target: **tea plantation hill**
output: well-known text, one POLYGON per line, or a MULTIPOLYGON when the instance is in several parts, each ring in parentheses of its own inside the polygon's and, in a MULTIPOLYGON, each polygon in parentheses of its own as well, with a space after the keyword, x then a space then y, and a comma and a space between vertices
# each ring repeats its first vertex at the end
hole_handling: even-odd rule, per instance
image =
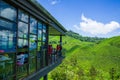
MULTIPOLYGON (((89 42, 85 41, 81 41, 80 39, 73 38, 72 36, 66 35, 68 36, 63 37, 63 53, 65 53, 66 57, 61 65, 51 72, 49 76, 49 80, 120 80, 120 36, 104 39, 103 39, 98 40, 97 44, 96 41, 89 42)), ((57 37, 50 37, 50 42, 57 43, 52 45, 56 45, 59 42, 55 42, 53 41, 57 41, 60 39, 57 37)))

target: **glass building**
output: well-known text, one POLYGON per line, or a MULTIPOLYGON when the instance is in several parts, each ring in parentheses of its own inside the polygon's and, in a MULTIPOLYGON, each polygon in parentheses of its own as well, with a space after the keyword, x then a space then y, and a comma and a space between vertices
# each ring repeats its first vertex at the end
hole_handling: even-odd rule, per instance
POLYGON ((66 30, 56 19, 39 4, 34 0, 0 0, 0 80, 17 80, 21 79, 28 80, 37 80, 42 77, 44 77, 44 80, 47 80, 47 76, 48 72, 49 72, 57 66, 62 62, 62 59, 60 59, 57 63, 53 64, 49 64, 48 53, 48 48, 49 36, 60 36, 60 44, 62 47, 62 36, 64 36, 66 31, 66 30))

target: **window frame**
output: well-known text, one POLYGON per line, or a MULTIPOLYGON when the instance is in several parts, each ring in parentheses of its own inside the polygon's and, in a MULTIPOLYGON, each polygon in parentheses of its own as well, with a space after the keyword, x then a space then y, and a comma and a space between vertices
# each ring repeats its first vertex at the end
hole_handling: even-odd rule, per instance
MULTIPOLYGON (((39 20, 31 14, 21 8, 13 6, 10 4, 2 0, 4 2, 12 7, 16 9, 16 20, 14 21, 10 19, 0 16, 0 19, 2 19, 6 21, 8 21, 12 23, 15 23, 16 25, 16 45, 15 43, 16 47, 16 51, 14 52, 8 52, 8 54, 12 54, 11 53, 15 55, 14 58, 15 58, 14 61, 14 65, 15 71, 12 72, 14 72, 14 76, 19 77, 17 73, 17 68, 18 68, 16 63, 17 59, 17 56, 20 51, 18 49, 19 40, 18 42, 19 39, 26 40, 27 40, 28 48, 27 46, 28 56, 28 63, 24 65, 26 65, 27 73, 26 72, 27 76, 26 74, 27 77, 30 73, 31 74, 29 69, 30 61, 29 62, 30 54, 30 48, 29 50, 30 42, 30 35, 36 35, 36 42, 37 40, 36 51, 35 50, 36 57, 35 55, 36 59, 35 57, 36 61, 36 63, 35 70, 36 68, 35 72, 38 68, 37 69, 37 65, 40 65, 37 63, 38 57, 37 59, 37 55, 40 50, 38 52, 38 47, 44 46, 43 45, 43 43, 46 43, 46 39, 44 42, 43 39, 43 26, 47 24, 45 23, 44 23, 40 20, 39 20), (17 24, 20 22, 27 24, 28 30, 27 34, 28 32, 28 37, 24 38, 25 37, 19 37, 18 31, 19 27, 18 29, 19 25, 17 24), (36 21, 36 33, 34 34, 35 33, 30 33, 30 18, 33 17, 36 21), (19 19, 19 11, 20 11, 24 13, 28 16, 28 21, 27 22, 23 20, 19 19), (39 30, 41 30, 41 40, 38 40, 38 34, 39 36, 38 31, 39 30), (41 28, 38 27, 38 24, 41 23, 41 28), (38 43, 40 43, 40 46, 38 46, 38 43)), ((47 36, 46 37, 47 30, 46 32, 47 27, 46 25, 45 34, 45 38, 48 39, 46 38, 47 36)), ((4 54, 5 53, 0 53, 0 55, 4 54)), ((0 9, 1 11, 1 7, 0 9)))

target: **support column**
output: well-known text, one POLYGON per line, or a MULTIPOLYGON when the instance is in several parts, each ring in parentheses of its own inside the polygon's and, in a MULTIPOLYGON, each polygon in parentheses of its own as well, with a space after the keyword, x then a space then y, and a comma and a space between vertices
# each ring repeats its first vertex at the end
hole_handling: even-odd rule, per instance
POLYGON ((49 38, 49 25, 47 25, 46 28, 46 44, 45 42, 46 46, 45 44, 46 48, 46 56, 45 54, 46 62, 46 66, 48 66, 48 50, 49 38))
POLYGON ((62 47, 62 35, 60 35, 60 44, 62 47))
POLYGON ((61 48, 60 52, 60 56, 62 56, 62 50, 61 52, 62 48, 62 35, 60 35, 60 46, 61 48))
POLYGON ((48 80, 47 75, 47 74, 44 76, 44 80, 48 80))

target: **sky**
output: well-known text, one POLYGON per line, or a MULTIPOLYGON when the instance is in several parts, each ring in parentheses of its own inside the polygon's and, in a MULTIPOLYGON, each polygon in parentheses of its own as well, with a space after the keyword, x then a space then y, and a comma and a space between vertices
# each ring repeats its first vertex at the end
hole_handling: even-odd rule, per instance
POLYGON ((120 0, 37 0, 52 16, 64 26, 67 30, 71 30, 77 33, 78 33, 83 36, 98 37, 111 37, 120 35, 120 0))

